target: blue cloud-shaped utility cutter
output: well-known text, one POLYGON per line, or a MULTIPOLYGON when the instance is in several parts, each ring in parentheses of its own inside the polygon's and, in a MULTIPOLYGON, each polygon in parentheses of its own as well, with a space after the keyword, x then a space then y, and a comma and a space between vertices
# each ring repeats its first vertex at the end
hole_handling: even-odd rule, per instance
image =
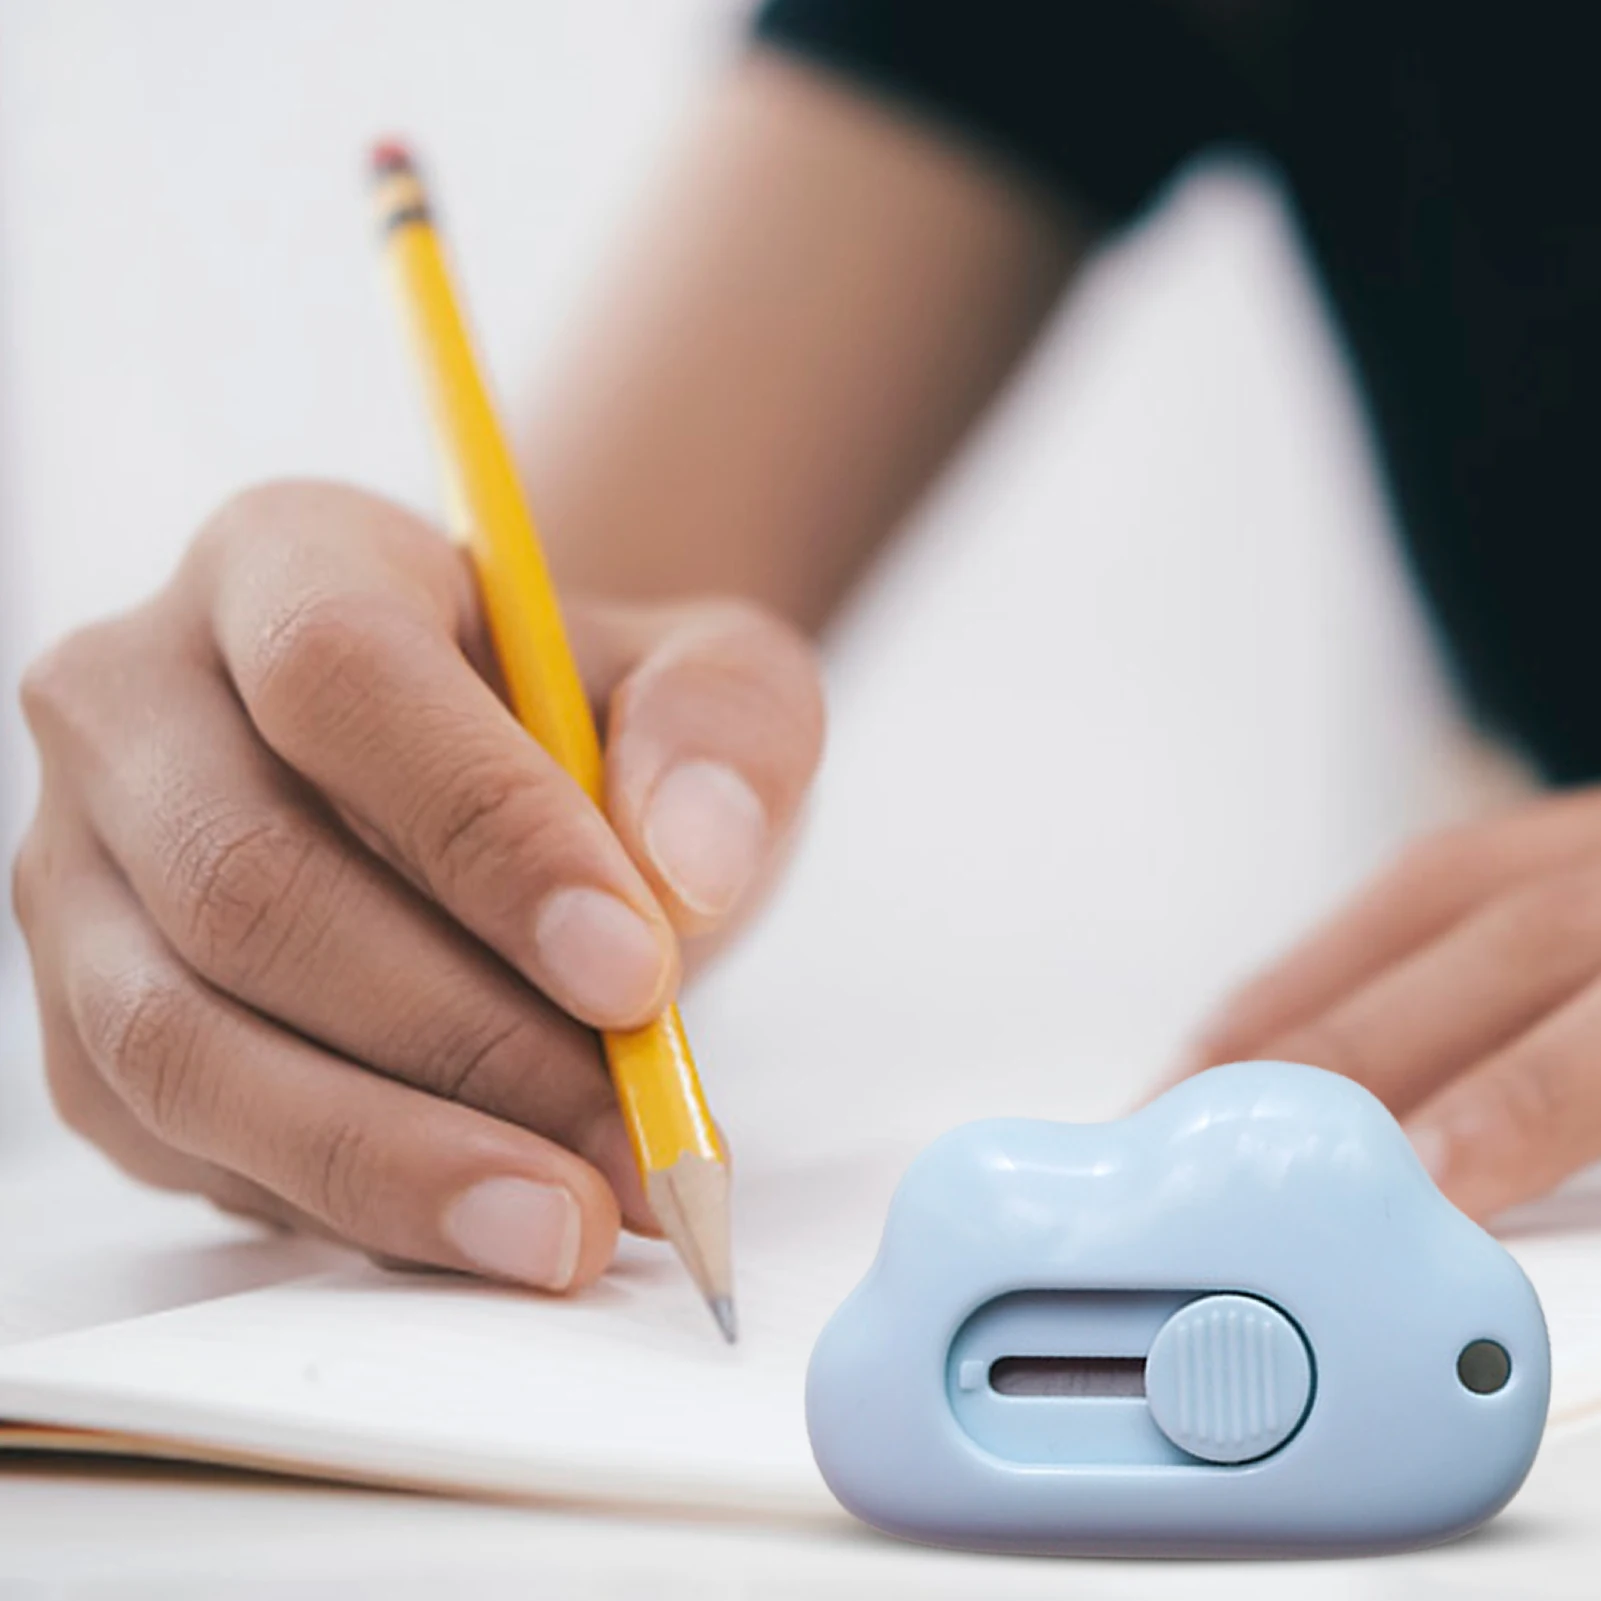
POLYGON ((1220 1067, 1186 1081, 1123 1122, 1082 1126, 1015 1120, 975 1123, 943 1137, 914 1161, 893 1199, 876 1262, 818 1339, 807 1376, 807 1421, 818 1466, 840 1502, 865 1521, 897 1535, 950 1546, 1063 1554, 1289 1555, 1396 1549, 1452 1538, 1496 1513, 1522 1483, 1538 1447, 1549 1399, 1549 1345, 1536 1293, 1508 1253, 1439 1194, 1386 1109, 1354 1082, 1310 1067, 1260 1061, 1220 1067))

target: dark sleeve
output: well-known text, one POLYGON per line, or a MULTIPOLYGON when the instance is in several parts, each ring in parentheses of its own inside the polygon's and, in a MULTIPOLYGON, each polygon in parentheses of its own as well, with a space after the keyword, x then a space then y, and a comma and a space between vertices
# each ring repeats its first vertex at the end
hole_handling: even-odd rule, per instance
POLYGON ((959 130, 1115 223, 1129 217, 1193 154, 1216 143, 1265 143, 1262 114, 1249 80, 1202 8, 1166 0, 765 0, 755 22, 758 38, 822 63, 959 130))

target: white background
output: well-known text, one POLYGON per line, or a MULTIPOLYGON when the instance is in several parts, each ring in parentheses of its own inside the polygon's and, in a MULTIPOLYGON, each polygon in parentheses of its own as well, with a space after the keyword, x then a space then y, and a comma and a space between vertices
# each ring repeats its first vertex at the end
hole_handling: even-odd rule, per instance
MULTIPOLYGON (((835 737, 810 839, 779 912, 691 1005, 722 1107, 759 1142, 790 1126, 777 1112, 814 1103, 829 1061, 848 1063, 863 1119, 896 1120, 902 1092, 862 1080, 861 1062, 928 1060, 934 1108, 1044 1107, 1063 1067, 1104 1066, 1107 1104, 1156 1066, 1200 1006, 1423 822, 1462 804, 1462 737, 1401 580, 1345 372, 1270 181, 1239 171, 1202 173, 1097 267, 991 426, 905 539, 834 642, 835 737)), ((359 180, 364 148, 391 129, 415 139, 434 171, 487 356, 511 402, 535 386, 680 122, 738 42, 738 9, 721 0, 307 0, 278 4, 0 0, 0 670, 0 818, 7 854, 31 802, 32 774, 14 711, 14 675, 29 653, 82 618, 126 604, 158 582, 207 508, 240 483, 280 473, 337 475, 431 507, 432 469, 376 273, 359 180)), ((23 1007, 14 1006, 0 1097, 0 1148, 37 1137, 35 1078, 23 1007)), ((2 952, 18 992, 15 937, 2 952)))

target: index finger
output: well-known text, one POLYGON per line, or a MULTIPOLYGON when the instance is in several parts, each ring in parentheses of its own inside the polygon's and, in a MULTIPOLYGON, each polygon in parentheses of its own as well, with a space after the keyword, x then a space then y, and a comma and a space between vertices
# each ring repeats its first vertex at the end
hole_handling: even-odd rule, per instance
POLYGON ((565 1010, 596 1027, 628 1027, 656 1015, 677 985, 677 947, 668 920, 598 808, 515 720, 465 656, 464 642, 479 632, 466 559, 424 523, 374 497, 326 485, 277 486, 230 510, 207 544, 213 629, 225 668, 262 738, 283 760, 373 835, 434 899, 565 1010))

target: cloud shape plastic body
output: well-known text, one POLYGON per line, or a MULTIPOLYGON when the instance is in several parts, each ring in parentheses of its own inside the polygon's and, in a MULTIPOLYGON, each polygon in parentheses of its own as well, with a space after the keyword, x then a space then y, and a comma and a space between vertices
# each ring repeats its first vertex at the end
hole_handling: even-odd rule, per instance
POLYGON ((1549 1397, 1549 1346, 1537 1297, 1511 1255, 1439 1194, 1388 1111, 1349 1079, 1285 1063, 1242 1063, 1199 1074, 1121 1122, 1089 1126, 999 1119, 948 1133, 916 1158, 893 1198, 876 1262, 820 1335, 807 1375, 807 1419, 815 1456, 828 1485, 848 1510, 885 1531, 942 1545, 1049 1553, 1286 1554, 1403 1548, 1453 1537, 1496 1513, 1520 1486, 1537 1451, 1549 1397), (1094 1358, 1093 1373, 1122 1373, 1116 1358, 1149 1357, 1150 1394, 1042 1395, 997 1395, 990 1363, 1010 1340, 1016 1357, 1094 1358), (1223 1405, 1223 1435, 1238 1441, 1276 1409, 1285 1441, 1254 1461, 1212 1461, 1189 1454, 1153 1423, 1159 1358, 1168 1390, 1166 1426, 1188 1443, 1207 1438, 1206 1396, 1223 1405), (1510 1374, 1494 1393, 1474 1393, 1457 1370, 1465 1347, 1490 1340, 1510 1357, 1510 1374), (1214 1334, 1171 1356, 1180 1332, 1156 1333, 1184 1306, 1214 1334), (1265 1329, 1221 1339, 1226 1310, 1244 1306, 1265 1329), (1299 1367, 1289 1343, 1298 1331, 1306 1350, 1299 1367))

